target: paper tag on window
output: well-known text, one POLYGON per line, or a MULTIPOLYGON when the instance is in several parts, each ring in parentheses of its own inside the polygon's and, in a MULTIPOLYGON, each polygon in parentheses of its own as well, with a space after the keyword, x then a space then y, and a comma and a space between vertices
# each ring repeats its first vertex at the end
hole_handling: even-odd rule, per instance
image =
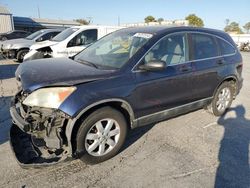
POLYGON ((138 33, 134 34, 134 37, 146 38, 147 39, 151 38, 153 35, 148 33, 138 33))

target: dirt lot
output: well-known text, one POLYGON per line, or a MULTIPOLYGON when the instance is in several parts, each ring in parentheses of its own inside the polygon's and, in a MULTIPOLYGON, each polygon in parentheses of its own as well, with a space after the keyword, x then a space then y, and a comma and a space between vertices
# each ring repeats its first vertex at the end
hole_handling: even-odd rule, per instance
POLYGON ((244 53, 244 86, 240 94, 234 102, 232 107, 225 117, 216 118, 202 110, 190 113, 158 124, 137 129, 130 133, 126 146, 121 153, 112 159, 100 164, 92 166, 86 165, 79 160, 70 161, 59 165, 38 169, 22 169, 17 163, 10 149, 9 143, 8 132, 11 122, 9 112, 9 105, 10 97, 17 91, 17 85, 13 75, 18 65, 12 61, 8 60, 0 60, 0 174, 0 187, 245 187, 250 187, 249 151, 250 133, 250 53, 244 53))

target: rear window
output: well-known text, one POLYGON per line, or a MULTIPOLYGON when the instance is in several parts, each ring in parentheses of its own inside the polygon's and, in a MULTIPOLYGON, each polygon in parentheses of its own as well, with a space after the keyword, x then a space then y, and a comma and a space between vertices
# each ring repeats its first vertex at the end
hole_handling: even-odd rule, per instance
POLYGON ((217 39, 218 41, 221 53, 221 55, 227 55, 234 54, 236 50, 235 49, 232 45, 225 41, 221 39, 217 39))
POLYGON ((214 37, 210 36, 211 35, 199 34, 191 34, 192 38, 193 50, 193 59, 196 60, 208 58, 214 57, 218 56, 218 52, 216 43, 214 37))

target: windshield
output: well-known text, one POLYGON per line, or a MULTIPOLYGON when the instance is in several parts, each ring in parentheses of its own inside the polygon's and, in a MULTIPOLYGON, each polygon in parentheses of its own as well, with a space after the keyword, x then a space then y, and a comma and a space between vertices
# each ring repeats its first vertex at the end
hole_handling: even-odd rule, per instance
POLYGON ((72 34, 78 30, 80 29, 78 28, 69 28, 67 29, 66 29, 59 34, 55 36, 55 37, 50 40, 55 41, 59 42, 64 40, 70 36, 72 34))
POLYGON ((84 50, 75 57, 75 60, 79 62, 88 62, 93 64, 97 67, 102 67, 107 68, 118 69, 122 67, 146 42, 154 35, 146 33, 138 33, 125 31, 121 30, 110 34, 96 42, 84 50))
POLYGON ((35 32, 25 38, 31 40, 32 40, 36 38, 38 36, 44 32, 45 31, 40 31, 42 30, 35 32))

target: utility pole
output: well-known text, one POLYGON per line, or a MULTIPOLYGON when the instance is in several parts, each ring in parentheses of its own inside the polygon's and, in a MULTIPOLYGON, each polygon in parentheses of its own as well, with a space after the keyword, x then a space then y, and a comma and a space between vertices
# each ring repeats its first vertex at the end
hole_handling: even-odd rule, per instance
POLYGON ((118 26, 120 26, 120 16, 118 16, 118 26))
POLYGON ((91 23, 92 25, 93 19, 92 21, 93 17, 92 16, 88 16, 90 17, 87 17, 87 19, 90 25, 91 23))
POLYGON ((37 5, 38 13, 38 18, 40 18, 40 10, 39 5, 37 5))

